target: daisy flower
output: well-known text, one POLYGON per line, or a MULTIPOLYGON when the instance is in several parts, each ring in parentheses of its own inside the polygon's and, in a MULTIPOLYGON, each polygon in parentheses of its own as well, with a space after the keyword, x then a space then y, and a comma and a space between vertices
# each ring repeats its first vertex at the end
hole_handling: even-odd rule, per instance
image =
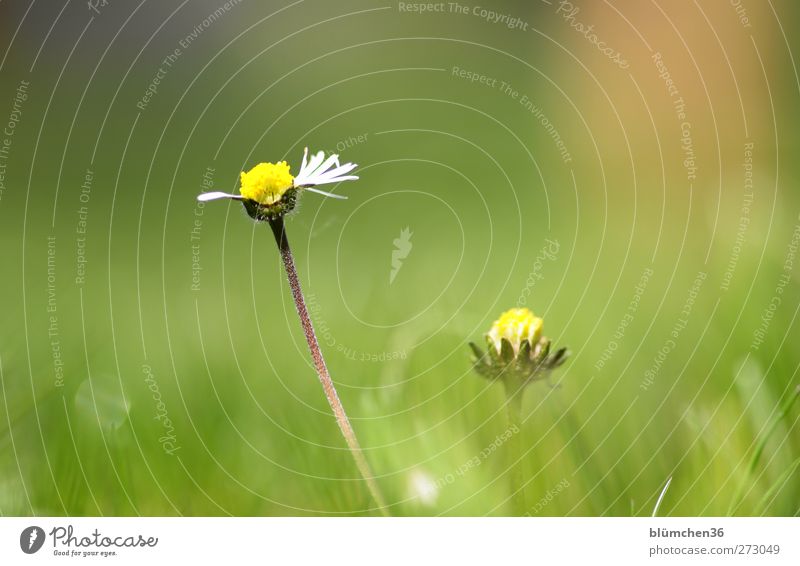
POLYGON ((373 473, 359 443, 326 365, 305 301, 295 263, 286 232, 284 216, 294 208, 299 191, 306 190, 330 197, 343 199, 347 197, 320 190, 317 186, 359 179, 350 173, 358 166, 352 163, 340 164, 338 155, 333 154, 327 157, 321 150, 310 158, 306 147, 298 175, 293 177, 289 164, 285 161, 274 163, 260 163, 248 171, 241 173, 239 195, 215 191, 200 194, 196 200, 203 202, 220 199, 232 199, 241 201, 249 215, 256 220, 268 223, 273 233, 286 273, 289 285, 314 366, 326 397, 356 465, 381 513, 388 516, 387 507, 373 473))
POLYGON ((297 176, 292 176, 290 165, 285 161, 274 163, 260 163, 246 172, 241 172, 240 183, 240 194, 233 194, 217 191, 202 193, 196 199, 202 202, 220 199, 232 199, 242 201, 249 214, 257 220, 266 220, 283 215, 292 210, 296 202, 297 194, 300 190, 307 190, 329 197, 343 199, 347 197, 320 190, 317 186, 352 180, 357 180, 359 176, 349 175, 358 165, 351 163, 340 164, 338 155, 332 154, 326 158, 322 150, 309 157, 308 148, 305 148, 301 166, 297 176))
POLYGON ((542 334, 543 320, 527 308, 512 308, 502 313, 485 336, 488 348, 486 354, 473 343, 469 343, 474 355, 473 362, 477 371, 487 377, 505 382, 516 390, 532 382, 547 378, 551 371, 563 364, 567 356, 567 348, 562 348, 551 354, 551 340, 542 334))
POLYGON ((521 437, 522 419, 522 401, 525 388, 534 382, 548 378, 551 372, 566 362, 568 354, 566 347, 551 353, 551 340, 542 334, 544 321, 527 308, 512 308, 502 313, 485 335, 487 348, 485 352, 474 343, 469 344, 474 356, 472 362, 474 369, 481 375, 491 380, 503 383, 506 395, 507 439, 508 446, 503 449, 507 454, 507 464, 510 471, 509 478, 510 498, 512 505, 512 514, 519 516, 529 513, 525 498, 525 471, 522 463, 525 456, 521 437))

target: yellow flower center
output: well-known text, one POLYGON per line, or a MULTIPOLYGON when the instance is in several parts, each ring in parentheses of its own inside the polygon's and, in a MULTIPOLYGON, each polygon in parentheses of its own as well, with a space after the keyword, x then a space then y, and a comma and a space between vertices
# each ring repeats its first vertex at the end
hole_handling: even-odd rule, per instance
POLYGON ((532 311, 526 308, 513 308, 501 314, 500 318, 494 322, 488 334, 488 338, 499 354, 501 350, 501 341, 504 337, 510 342, 516 355, 519 351, 520 345, 524 340, 528 340, 532 347, 540 340, 543 323, 543 319, 535 316, 532 311))
POLYGON ((290 173, 290 167, 284 160, 275 164, 271 163, 260 163, 247 172, 242 172, 240 192, 243 197, 265 205, 271 205, 279 201, 286 191, 293 186, 294 177, 290 173))

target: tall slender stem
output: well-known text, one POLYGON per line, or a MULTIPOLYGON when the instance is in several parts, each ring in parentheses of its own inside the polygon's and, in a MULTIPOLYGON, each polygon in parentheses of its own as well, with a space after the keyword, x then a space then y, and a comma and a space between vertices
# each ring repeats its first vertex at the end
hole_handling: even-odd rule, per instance
POLYGON ((508 430, 511 434, 507 442, 508 448, 507 452, 509 469, 510 487, 512 494, 512 511, 514 516, 524 516, 528 510, 525 500, 524 479, 522 455, 521 420, 521 411, 524 388, 513 385, 508 379, 505 384, 507 400, 506 405, 508 430))
POLYGON ((306 305, 298 277, 293 257, 286 234, 283 218, 277 217, 269 221, 281 255, 295 304, 307 343, 311 353, 315 368, 327 399, 356 464, 372 496, 378 505, 383 515, 388 515, 387 508, 384 500, 338 395, 325 363, 306 305))

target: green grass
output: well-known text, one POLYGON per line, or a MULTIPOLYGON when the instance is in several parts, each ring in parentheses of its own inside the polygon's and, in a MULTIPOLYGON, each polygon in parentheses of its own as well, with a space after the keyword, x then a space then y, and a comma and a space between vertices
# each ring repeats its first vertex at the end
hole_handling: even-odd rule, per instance
MULTIPOLYGON (((143 354, 135 297, 136 277, 112 286, 113 328, 110 324, 108 294, 100 290, 73 315, 58 305, 68 370, 64 387, 54 388, 42 339, 27 347, 23 336, 6 336, 16 343, 15 355, 3 355, 3 411, 12 424, 4 427, 1 511, 5 514, 241 514, 368 513, 371 502, 341 439, 312 369, 267 228, 257 227, 253 253, 226 252, 227 317, 214 251, 203 274, 204 290, 194 296, 186 291, 186 266, 166 267, 167 297, 158 296, 161 276, 142 278, 146 358, 143 354), (161 447, 166 428, 154 417, 159 410, 140 366, 150 364, 180 449, 169 455, 161 447)), ((751 355, 742 370, 748 336, 730 335, 727 317, 708 318, 711 300, 704 299, 651 387, 641 391, 644 373, 673 324, 675 316, 655 314, 663 297, 662 313, 679 311, 685 291, 660 296, 653 281, 627 334, 607 366, 598 372, 593 366, 609 334, 603 331, 587 342, 594 315, 574 311, 571 325, 557 307, 546 315, 546 333, 575 353, 555 377, 557 388, 540 382, 528 390, 523 408, 525 495, 531 507, 564 480, 569 483, 539 514, 649 514, 667 476, 674 481, 661 506, 661 514, 725 514, 739 497, 738 514, 796 514, 796 412, 787 409, 778 420, 779 403, 793 383, 791 340, 751 355), (738 385, 749 371, 752 388, 738 385), (759 466, 749 465, 754 453, 761 455, 759 466)), ((379 330, 354 321, 336 295, 341 291, 314 268, 301 267, 330 334, 325 353, 339 391, 394 514, 503 514, 511 511, 502 450, 484 459, 479 455, 505 428, 503 391, 470 371, 466 341, 479 339, 499 307, 514 299, 482 295, 461 308, 448 296, 411 323, 379 330), (416 476, 438 485, 436 502, 423 503, 410 486, 416 476), (401 360, 361 361, 361 352, 403 352, 401 360), (481 462, 459 475, 459 469, 477 456, 481 462)), ((358 313, 370 324, 386 324, 414 314, 413 290, 435 280, 431 264, 442 250, 425 248, 423 235, 393 288, 375 278, 373 296, 361 297, 358 313)), ((321 241, 300 265, 336 254, 334 244, 321 241)), ((307 210, 291 224, 296 242, 305 239, 307 210)), ((568 282, 560 292, 578 298, 583 286, 568 282)), ((624 273, 622 287, 631 290, 639 273, 624 273)), ((238 210, 231 218, 237 231, 249 226, 238 210)), ((29 322, 30 335, 46 334, 45 324, 29 322)), ((608 313, 618 312, 630 291, 612 302, 608 313)), ((495 269, 488 277, 500 288, 504 274, 495 269)), ((603 326, 616 325, 617 314, 602 318, 603 326)), ((466 281, 451 294, 472 292, 466 281)), ((775 329, 790 325, 779 312, 775 329)), ((764 293, 751 301, 758 305, 768 299, 764 293)), ((206 214, 223 216, 225 211, 208 209, 206 214)))

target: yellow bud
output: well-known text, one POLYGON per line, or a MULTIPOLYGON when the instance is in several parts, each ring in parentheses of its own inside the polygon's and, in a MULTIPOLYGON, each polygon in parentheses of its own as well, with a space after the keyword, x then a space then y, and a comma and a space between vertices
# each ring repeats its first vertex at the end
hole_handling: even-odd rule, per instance
POLYGON ((271 163, 260 163, 247 172, 242 172, 240 193, 244 197, 264 205, 271 205, 279 201, 285 192, 293 186, 294 178, 290 173, 290 167, 284 160, 275 164, 271 163))
POLYGON ((495 349, 500 355, 503 337, 510 342, 516 356, 519 352, 521 342, 527 340, 533 348, 540 339, 544 319, 537 317, 528 308, 513 308, 501 314, 500 318, 494 322, 487 336, 495 349))

